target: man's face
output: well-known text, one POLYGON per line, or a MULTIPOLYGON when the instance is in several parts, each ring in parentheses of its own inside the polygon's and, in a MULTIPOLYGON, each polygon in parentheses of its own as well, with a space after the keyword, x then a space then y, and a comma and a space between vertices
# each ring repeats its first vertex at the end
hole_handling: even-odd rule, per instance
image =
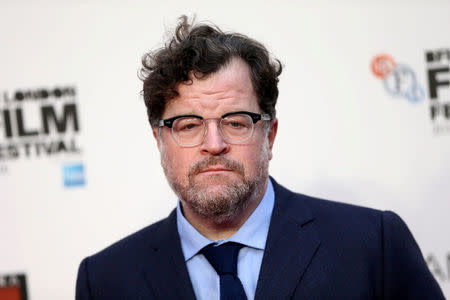
MULTIPOLYGON (((229 221, 239 214, 253 201, 259 201, 264 193, 268 176, 268 162, 272 156, 271 150, 276 133, 277 121, 272 121, 268 131, 266 121, 258 121, 255 125, 253 136, 243 144, 229 144, 221 136, 218 127, 218 120, 208 120, 206 124, 207 132, 204 140, 200 145, 192 147, 182 147, 178 145, 171 135, 171 130, 166 127, 162 127, 159 138, 155 128, 153 133, 157 139, 163 168, 169 183, 181 200, 185 214, 195 214, 209 218, 219 223, 229 221)), ((205 119, 212 118, 217 118, 226 113, 236 111, 245 111, 261 113, 250 77, 250 70, 246 63, 239 59, 234 59, 226 67, 202 79, 198 79, 192 76, 192 84, 180 83, 177 88, 179 95, 167 103, 162 119, 184 114, 193 114, 201 116, 205 119)))

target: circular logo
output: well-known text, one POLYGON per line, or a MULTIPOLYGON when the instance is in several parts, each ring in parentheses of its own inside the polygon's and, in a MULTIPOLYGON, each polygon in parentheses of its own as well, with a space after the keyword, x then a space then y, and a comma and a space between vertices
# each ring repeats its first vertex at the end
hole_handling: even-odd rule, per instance
POLYGON ((417 102, 421 100, 424 96, 424 91, 417 83, 415 75, 411 68, 407 66, 402 64, 398 64, 393 71, 392 71, 385 77, 383 82, 386 89, 391 95, 395 96, 399 96, 407 98, 410 102, 417 102))
POLYGON ((392 73, 392 71, 396 68, 396 64, 394 60, 390 55, 385 54, 381 54, 376 56, 372 59, 371 65, 371 69, 374 75, 379 78, 383 79, 387 76, 392 73))

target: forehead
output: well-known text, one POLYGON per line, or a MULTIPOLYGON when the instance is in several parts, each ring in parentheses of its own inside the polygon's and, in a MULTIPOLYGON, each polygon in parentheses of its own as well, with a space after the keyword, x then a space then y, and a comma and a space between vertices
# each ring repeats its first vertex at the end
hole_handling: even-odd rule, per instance
POLYGON ((227 112, 233 111, 244 110, 255 112, 260 112, 256 94, 251 81, 249 66, 243 60, 235 58, 230 61, 231 62, 218 71, 203 78, 196 78, 191 75, 192 83, 178 83, 177 90, 179 95, 168 102, 162 117, 166 118, 181 114, 198 114, 204 117, 217 117, 227 112))

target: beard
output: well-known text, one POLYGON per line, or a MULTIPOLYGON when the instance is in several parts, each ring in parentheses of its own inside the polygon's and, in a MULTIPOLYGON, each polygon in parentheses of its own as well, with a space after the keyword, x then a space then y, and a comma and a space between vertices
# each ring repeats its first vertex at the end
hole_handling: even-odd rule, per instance
POLYGON ((268 166, 270 149, 267 141, 261 146, 260 155, 253 161, 256 172, 256 176, 251 177, 247 175, 244 166, 241 162, 220 156, 209 156, 195 163, 189 168, 186 176, 181 180, 175 176, 174 168, 172 161, 164 150, 161 151, 161 163, 168 181, 170 185, 181 201, 188 205, 193 212, 212 221, 217 224, 227 223, 235 219, 257 197, 262 197, 264 188, 268 177, 268 166), (234 176, 230 177, 222 174, 203 176, 203 180, 198 180, 197 176, 203 169, 218 165, 222 166, 232 171, 234 176))

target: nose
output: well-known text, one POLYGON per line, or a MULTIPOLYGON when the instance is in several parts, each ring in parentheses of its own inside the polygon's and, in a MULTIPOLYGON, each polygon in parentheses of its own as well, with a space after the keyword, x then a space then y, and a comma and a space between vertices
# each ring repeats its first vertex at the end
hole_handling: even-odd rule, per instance
POLYGON ((219 129, 217 122, 210 122, 205 123, 206 129, 206 135, 203 142, 200 147, 202 153, 208 153, 212 155, 219 155, 224 154, 228 152, 230 147, 228 143, 224 140, 219 129))

